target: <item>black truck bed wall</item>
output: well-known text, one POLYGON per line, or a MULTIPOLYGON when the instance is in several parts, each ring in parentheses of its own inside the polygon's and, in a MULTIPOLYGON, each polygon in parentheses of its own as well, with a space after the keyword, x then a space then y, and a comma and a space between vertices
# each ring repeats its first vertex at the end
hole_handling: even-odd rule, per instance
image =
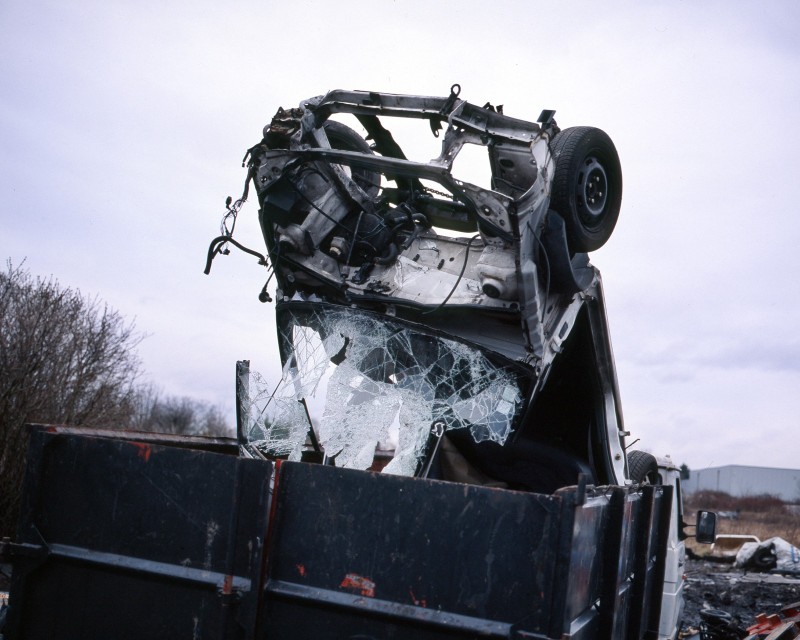
POLYGON ((14 558, 7 637, 60 639, 153 638, 431 638, 656 638, 671 494, 670 488, 571 487, 546 495, 378 474, 303 463, 273 463, 206 451, 40 430, 32 432, 23 510, 14 558))

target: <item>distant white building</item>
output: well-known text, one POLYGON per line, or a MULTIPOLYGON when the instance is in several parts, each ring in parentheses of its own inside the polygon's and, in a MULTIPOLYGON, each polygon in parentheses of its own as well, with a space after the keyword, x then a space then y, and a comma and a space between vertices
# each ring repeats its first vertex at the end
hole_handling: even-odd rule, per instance
POLYGON ((682 482, 683 492, 688 493, 703 490, 720 491, 737 497, 767 494, 776 496, 787 502, 800 502, 800 469, 773 468, 738 465, 727 465, 690 471, 690 478, 682 482))

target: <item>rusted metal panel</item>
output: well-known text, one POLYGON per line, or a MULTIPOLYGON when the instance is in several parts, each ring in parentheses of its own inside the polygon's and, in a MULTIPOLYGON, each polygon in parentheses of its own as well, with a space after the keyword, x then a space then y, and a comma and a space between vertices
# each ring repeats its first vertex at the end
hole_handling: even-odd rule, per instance
POLYGON ((597 637, 600 619, 598 609, 595 605, 602 586, 603 571, 609 566, 609 560, 605 552, 610 522, 610 502, 606 496, 597 496, 587 500, 580 508, 576 509, 571 540, 568 576, 569 584, 566 594, 564 613, 561 624, 571 638, 578 640, 597 637))
POLYGON ((379 637, 410 637, 470 637, 480 634, 489 637, 505 637, 519 625, 528 630, 545 633, 552 601, 562 598, 567 583, 556 573, 563 499, 556 497, 361 472, 318 465, 283 463, 279 477, 265 601, 265 626, 270 637, 340 637, 339 633, 378 633, 379 637))
POLYGON ((21 638, 204 638, 253 637, 264 541, 269 510, 269 484, 273 466, 268 462, 140 442, 81 436, 66 430, 33 429, 18 538, 11 552, 15 554, 7 639, 21 638))
POLYGON ((662 493, 617 487, 596 490, 580 486, 545 495, 370 473, 318 465, 282 463, 278 481, 262 620, 264 632, 271 638, 311 637, 332 638, 346 634, 368 637, 457 638, 471 637, 644 638, 651 612, 658 621, 658 594, 648 587, 654 583, 652 561, 662 553, 664 539, 656 522, 657 535, 639 528, 640 520, 662 512, 662 493), (648 598, 648 603, 632 607, 632 598, 648 598))
POLYGON ((189 637, 195 638, 408 637, 425 639, 458 638, 648 638, 657 633, 664 547, 669 515, 669 492, 662 488, 569 486, 549 495, 366 472, 317 464, 282 462, 275 477, 270 462, 36 428, 32 440, 20 534, 10 550, 15 562, 7 638, 92 638, 189 637))

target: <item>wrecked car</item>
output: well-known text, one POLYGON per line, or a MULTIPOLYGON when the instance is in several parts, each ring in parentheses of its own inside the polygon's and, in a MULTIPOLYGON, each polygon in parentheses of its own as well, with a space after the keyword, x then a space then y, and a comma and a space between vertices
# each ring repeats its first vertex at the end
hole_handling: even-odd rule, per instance
MULTIPOLYGON (((680 615, 682 547, 667 544, 684 536, 680 502, 673 502, 675 469, 637 451, 629 459, 599 270, 587 258, 610 238, 621 210, 622 178, 617 151, 607 134, 593 127, 559 128, 551 110, 543 110, 535 123, 509 117, 500 106, 470 104, 455 85, 442 97, 336 90, 277 111, 245 158, 247 176, 242 197, 228 200, 221 233, 209 246, 206 268, 233 246, 246 251, 270 272, 259 297, 268 303, 274 276, 281 381, 267 385, 243 361, 237 364, 237 443, 226 445, 121 433, 112 438, 60 428, 34 429, 19 540, 9 550, 15 557, 8 637, 379 638, 676 638, 680 615), (236 219, 254 189, 266 254, 234 238, 236 219), (398 140, 406 125, 418 125, 439 147, 434 159, 410 159, 398 140), (72 571, 81 578, 63 605, 58 623, 30 614, 49 603, 72 571), (489 181, 481 186, 458 173, 469 149, 483 153, 489 181), (89 598, 101 598, 113 617, 85 605, 89 598), (122 606, 110 593, 138 594, 122 606)), ((714 538, 707 514, 698 519, 698 537, 714 538)))
MULTIPOLYGON (((682 513, 669 502, 676 482, 656 479, 656 459, 637 451, 630 469, 626 461, 624 428, 600 276, 586 255, 608 241, 621 211, 622 179, 617 150, 605 132, 591 127, 559 128, 551 110, 543 110, 535 124, 510 117, 489 103, 480 108, 461 99, 457 84, 445 98, 336 90, 277 112, 247 156, 248 178, 258 191, 260 224, 277 285, 276 313, 283 371, 280 383, 270 390, 242 382, 242 441, 247 454, 283 462, 281 473, 294 474, 292 463, 316 463, 324 469, 307 468, 310 509, 322 481, 333 513, 359 523, 357 529, 328 524, 338 543, 329 545, 313 538, 294 556, 300 531, 280 533, 274 551, 295 557, 304 574, 276 569, 271 628, 284 629, 286 599, 305 599, 298 619, 347 621, 347 629, 401 629, 411 618, 433 623, 439 614, 418 611, 421 592, 428 607, 463 617, 463 632, 487 631, 488 617, 499 638, 524 633, 593 636, 603 629, 620 637, 676 636, 680 622, 682 513), (560 502, 569 562, 561 565, 540 546, 537 554, 525 542, 512 545, 532 553, 528 568, 549 566, 557 583, 534 595, 538 582, 508 550, 513 536, 472 556, 442 556, 472 566, 473 578, 492 595, 478 607, 461 587, 458 597, 444 586, 454 580, 405 549, 408 574, 401 578, 394 563, 367 563, 368 596, 377 598, 378 574, 395 589, 408 582, 413 597, 389 596, 395 607, 416 606, 382 628, 362 620, 368 611, 346 606, 330 619, 318 609, 352 584, 326 566, 312 579, 303 559, 325 553, 362 558, 394 553, 395 539, 385 547, 365 540, 404 512, 393 492, 430 488, 430 512, 423 508, 410 528, 449 540, 490 534, 488 527, 460 520, 445 528, 437 517, 452 509, 469 511, 478 494, 441 504, 451 485, 511 490, 520 507, 532 498, 560 502), (327 472, 356 485, 375 486, 378 478, 346 475, 347 469, 438 481, 434 484, 399 484, 387 494, 371 494, 381 507, 371 514, 350 503, 327 472), (428 161, 410 160, 391 132, 398 121, 413 122, 441 141, 438 156, 428 161), (487 187, 469 182, 458 175, 459 155, 471 146, 484 153, 490 175, 487 187), (496 556, 508 572, 501 577, 482 558, 496 556), (662 592, 667 605, 659 622, 662 592)), ((232 236, 225 232, 211 246, 208 266, 232 236)), ((228 208, 234 221, 243 199, 228 208)), ((308 512, 295 501, 283 509, 308 512)))
MULTIPOLYGON (((592 485, 625 483, 624 432, 599 274, 586 255, 606 242, 618 218, 622 191, 620 164, 614 145, 604 132, 588 126, 559 130, 552 111, 543 111, 537 124, 511 118, 492 106, 477 107, 459 98, 460 88, 455 84, 446 98, 337 91, 304 102, 300 108, 280 109, 264 132, 263 141, 248 151, 249 175, 260 197, 259 219, 277 282, 279 339, 284 368, 282 382, 265 413, 248 426, 248 440, 265 453, 297 459, 314 454, 345 468, 371 469, 391 451, 385 472, 432 477, 464 472, 508 485, 549 492, 584 475, 592 485), (409 160, 384 123, 391 119, 416 119, 442 141, 439 156, 426 162, 409 160), (491 171, 491 188, 482 188, 458 178, 451 170, 465 145, 485 149, 491 171), (348 115, 366 131, 366 139, 333 117, 348 115)), ((223 234, 212 247, 211 257, 231 239, 223 234)))

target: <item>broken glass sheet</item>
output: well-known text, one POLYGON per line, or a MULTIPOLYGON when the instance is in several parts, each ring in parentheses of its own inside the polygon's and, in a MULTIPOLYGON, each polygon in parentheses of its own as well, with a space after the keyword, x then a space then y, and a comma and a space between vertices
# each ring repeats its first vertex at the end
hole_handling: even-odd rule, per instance
POLYGON ((476 442, 491 440, 503 445, 511 433, 523 402, 519 376, 514 370, 493 364, 479 350, 459 342, 423 333, 393 320, 352 309, 322 308, 285 311, 281 314, 281 339, 287 355, 279 385, 270 393, 258 376, 252 377, 246 433, 250 442, 266 454, 300 460, 303 450, 313 450, 313 437, 329 460, 339 467, 362 469, 372 468, 377 454, 391 459, 382 471, 402 475, 414 475, 425 456, 432 435, 442 423, 446 430, 468 429, 476 442))

